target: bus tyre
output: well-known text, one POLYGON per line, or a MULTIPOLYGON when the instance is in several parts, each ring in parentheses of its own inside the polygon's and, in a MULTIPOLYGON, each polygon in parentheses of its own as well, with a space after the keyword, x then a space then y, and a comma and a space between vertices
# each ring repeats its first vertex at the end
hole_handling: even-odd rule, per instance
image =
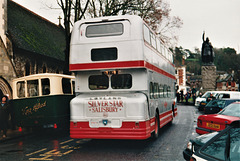
POLYGON ((155 129, 152 136, 153 136, 153 139, 157 139, 159 135, 159 133, 160 127, 159 129, 160 125, 158 112, 157 114, 156 112, 155 119, 155 129))

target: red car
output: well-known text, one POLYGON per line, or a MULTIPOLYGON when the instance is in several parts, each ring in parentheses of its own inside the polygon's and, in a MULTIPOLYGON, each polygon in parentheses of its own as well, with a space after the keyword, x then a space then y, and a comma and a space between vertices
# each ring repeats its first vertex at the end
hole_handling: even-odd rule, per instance
POLYGON ((216 114, 202 115, 199 116, 198 119, 196 131, 199 134, 204 134, 216 131, 220 131, 226 128, 226 126, 227 126, 232 123, 232 122, 240 119, 240 102, 237 102, 233 103, 224 108, 223 110, 216 114))

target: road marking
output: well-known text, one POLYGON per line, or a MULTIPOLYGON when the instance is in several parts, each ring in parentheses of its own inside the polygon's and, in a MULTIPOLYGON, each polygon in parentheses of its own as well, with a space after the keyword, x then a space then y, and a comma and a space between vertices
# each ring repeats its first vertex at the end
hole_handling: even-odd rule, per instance
POLYGON ((60 145, 73 141, 75 140, 73 139, 71 139, 64 142, 61 142, 60 145))
POLYGON ((51 157, 51 155, 42 158, 29 158, 29 160, 46 160, 46 161, 49 161, 54 160, 48 157, 51 157), (49 158, 49 159, 48 159, 49 158))
POLYGON ((45 148, 40 150, 27 154, 25 155, 28 156, 44 151, 48 149, 47 148, 45 148))
POLYGON ((68 151, 62 154, 65 155, 71 153, 73 150, 70 150, 68 151))

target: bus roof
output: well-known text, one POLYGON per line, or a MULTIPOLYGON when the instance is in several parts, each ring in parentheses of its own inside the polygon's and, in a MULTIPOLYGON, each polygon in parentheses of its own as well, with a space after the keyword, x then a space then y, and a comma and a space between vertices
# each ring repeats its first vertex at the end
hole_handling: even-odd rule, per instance
POLYGON ((14 79, 13 78, 13 82, 17 81, 26 80, 35 79, 42 78, 57 77, 62 77, 66 78, 73 79, 76 77, 74 76, 62 74, 48 73, 42 73, 40 74, 36 74, 22 77, 14 79))

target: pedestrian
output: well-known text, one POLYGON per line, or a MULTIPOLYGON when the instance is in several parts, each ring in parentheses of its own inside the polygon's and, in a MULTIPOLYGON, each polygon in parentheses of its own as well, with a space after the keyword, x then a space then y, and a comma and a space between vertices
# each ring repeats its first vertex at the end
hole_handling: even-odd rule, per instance
POLYGON ((180 101, 180 92, 177 91, 176 95, 177 97, 177 103, 181 102, 180 101))
POLYGON ((196 86, 193 86, 192 91, 193 105, 195 105, 196 95, 196 91, 197 91, 195 87, 196 86))
POLYGON ((181 93, 180 96, 181 102, 183 102, 184 94, 183 95, 183 90, 181 88, 180 93, 181 93))
POLYGON ((0 133, 2 130, 3 134, 2 137, 5 138, 7 137, 8 120, 9 116, 9 109, 8 98, 7 96, 3 96, 1 100, 0 109, 0 133))

